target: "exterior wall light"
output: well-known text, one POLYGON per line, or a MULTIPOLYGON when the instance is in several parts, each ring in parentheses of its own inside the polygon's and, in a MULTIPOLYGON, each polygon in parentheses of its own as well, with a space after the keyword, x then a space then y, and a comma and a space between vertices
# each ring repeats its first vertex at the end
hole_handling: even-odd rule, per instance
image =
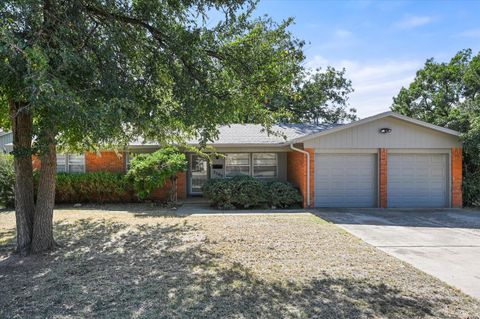
POLYGON ((380 130, 379 128, 379 133, 383 134, 387 134, 392 132, 392 129, 388 128, 381 128, 380 130))

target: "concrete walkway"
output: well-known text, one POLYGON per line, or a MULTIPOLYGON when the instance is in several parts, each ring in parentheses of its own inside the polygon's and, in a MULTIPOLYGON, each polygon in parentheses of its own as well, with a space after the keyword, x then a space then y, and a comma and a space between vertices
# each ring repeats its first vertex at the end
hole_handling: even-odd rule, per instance
POLYGON ((434 276, 476 298, 480 298, 480 211, 453 210, 379 210, 349 209, 347 210, 318 210, 316 214, 325 219, 337 224, 349 232, 370 244, 434 276))

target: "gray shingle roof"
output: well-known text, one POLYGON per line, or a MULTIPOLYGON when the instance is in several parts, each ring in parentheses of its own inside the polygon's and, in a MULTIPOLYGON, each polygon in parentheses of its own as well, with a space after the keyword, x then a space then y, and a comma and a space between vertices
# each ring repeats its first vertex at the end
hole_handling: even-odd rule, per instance
MULTIPOLYGON (((256 124, 233 124, 226 126, 220 126, 219 131, 218 138, 211 144, 216 145, 238 145, 259 144, 266 145, 283 144, 294 139, 323 131, 335 126, 337 125, 322 125, 300 124, 281 124, 273 125, 270 130, 272 132, 267 132, 262 125, 256 124)), ((195 144, 195 141, 190 141, 191 144, 195 144)))
MULTIPOLYGON (((232 124, 219 127, 219 131, 218 138, 212 143, 206 143, 209 145, 236 145, 240 146, 245 145, 278 145, 287 143, 295 139, 324 131, 332 128, 338 126, 338 124, 325 124, 321 125, 305 124, 279 124, 273 125, 268 133, 261 124, 232 124)), ((153 146, 158 144, 153 142, 145 141, 139 137, 137 140, 130 143, 129 146, 153 146)), ((188 140, 187 144, 196 145, 200 142, 196 139, 188 140)))

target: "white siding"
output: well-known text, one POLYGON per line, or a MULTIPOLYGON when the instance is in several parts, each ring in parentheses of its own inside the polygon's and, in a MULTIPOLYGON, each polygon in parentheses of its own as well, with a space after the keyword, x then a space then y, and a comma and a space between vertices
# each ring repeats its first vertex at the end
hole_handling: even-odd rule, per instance
POLYGON ((458 137, 423 127, 398 119, 390 117, 386 117, 375 121, 347 129, 313 138, 304 142, 304 146, 309 148, 326 149, 347 149, 370 148, 407 148, 411 149, 418 148, 444 148, 461 147, 461 143, 458 137), (378 133, 380 128, 390 128, 392 133, 384 134, 378 133))

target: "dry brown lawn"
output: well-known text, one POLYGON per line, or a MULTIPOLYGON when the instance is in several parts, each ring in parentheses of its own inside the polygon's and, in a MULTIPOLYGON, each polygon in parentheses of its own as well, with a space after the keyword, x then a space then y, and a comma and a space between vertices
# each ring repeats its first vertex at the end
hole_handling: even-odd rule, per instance
POLYGON ((55 251, 44 255, 24 258, 11 254, 14 244, 14 213, 0 210, 0 318, 68 318, 72 317, 131 318, 336 318, 479 318, 480 302, 467 296, 436 279, 368 245, 335 226, 311 214, 283 214, 175 217, 174 213, 140 205, 91 207, 75 210, 63 208, 55 211, 55 227, 56 237, 61 247, 55 251))

